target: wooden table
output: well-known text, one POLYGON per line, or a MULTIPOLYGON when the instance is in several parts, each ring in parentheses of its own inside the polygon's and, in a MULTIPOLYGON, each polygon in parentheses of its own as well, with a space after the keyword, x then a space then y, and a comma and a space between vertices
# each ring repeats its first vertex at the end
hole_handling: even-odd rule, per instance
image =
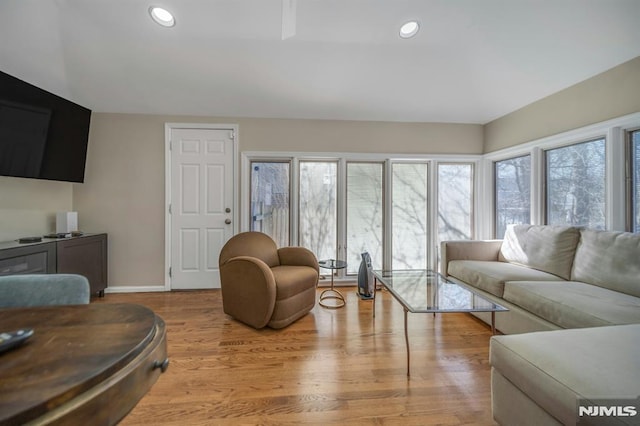
POLYGON ((9 309, 0 309, 0 332, 28 328, 34 329, 34 335, 23 345, 0 355, 0 425, 32 422, 36 424, 73 424, 112 425, 117 423, 132 409, 168 366, 165 323, 153 311, 139 304, 105 304, 9 309))

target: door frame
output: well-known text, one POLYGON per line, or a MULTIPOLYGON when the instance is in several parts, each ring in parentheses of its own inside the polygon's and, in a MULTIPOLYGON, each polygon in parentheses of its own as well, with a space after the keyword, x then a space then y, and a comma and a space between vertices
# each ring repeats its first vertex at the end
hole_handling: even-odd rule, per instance
POLYGON ((171 274, 170 276, 172 245, 172 220, 170 211, 172 200, 172 193, 171 189, 172 179, 171 167, 172 163, 171 142, 171 134, 174 129, 201 129, 226 130, 233 131, 234 135, 233 140, 233 174, 232 190, 233 198, 232 207, 233 211, 232 216, 232 234, 236 235, 238 228, 240 215, 239 208, 239 154, 238 150, 239 130, 238 124, 198 123, 165 123, 165 203, 164 207, 165 215, 165 257, 164 274, 165 278, 164 291, 171 291, 171 274))

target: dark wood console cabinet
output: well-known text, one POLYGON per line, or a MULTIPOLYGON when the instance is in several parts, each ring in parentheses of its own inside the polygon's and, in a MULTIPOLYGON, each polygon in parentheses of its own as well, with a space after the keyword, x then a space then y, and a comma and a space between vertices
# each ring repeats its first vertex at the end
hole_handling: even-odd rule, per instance
POLYGON ((107 263, 107 234, 87 234, 79 237, 52 239, 45 239, 41 242, 28 244, 11 243, 0 243, 0 275, 30 274, 41 273, 71 273, 85 276, 89 281, 91 294, 97 294, 102 297, 108 285, 107 263))
POLYGON ((107 234, 98 234, 100 235, 85 236, 78 238, 73 238, 57 241, 57 273, 71 273, 85 276, 89 280, 91 294, 98 293, 101 297, 104 296, 104 290, 107 286, 107 234))

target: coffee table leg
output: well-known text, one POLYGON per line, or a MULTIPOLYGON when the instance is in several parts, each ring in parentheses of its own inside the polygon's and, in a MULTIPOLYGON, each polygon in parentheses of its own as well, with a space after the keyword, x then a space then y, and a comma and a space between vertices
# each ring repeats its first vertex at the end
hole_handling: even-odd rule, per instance
POLYGON ((404 321, 405 341, 406 345, 407 361, 407 377, 410 377, 410 349, 408 337, 407 320, 408 314, 408 310, 404 308, 404 321))
POLYGON ((374 286, 373 301, 373 305, 372 310, 373 314, 373 318, 375 318, 375 314, 376 298, 377 278, 374 278, 374 286))

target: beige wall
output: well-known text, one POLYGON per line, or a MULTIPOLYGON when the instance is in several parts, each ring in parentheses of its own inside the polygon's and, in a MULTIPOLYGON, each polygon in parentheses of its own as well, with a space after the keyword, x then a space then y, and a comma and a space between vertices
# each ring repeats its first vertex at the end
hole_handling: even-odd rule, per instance
POLYGON ((539 139, 544 137, 640 111, 640 56, 634 59, 596 76, 522 108, 485 125, 484 132, 484 152, 488 153, 504 148, 539 139))
POLYGON ((199 122, 233 124, 239 124, 239 151, 365 152, 414 154, 437 153, 478 154, 482 153, 482 125, 434 124, 263 119, 188 117, 95 113, 92 119, 85 183, 74 187, 74 206, 85 231, 109 233, 109 286, 164 286, 164 241, 165 199, 164 124, 168 122, 191 123, 199 122))
POLYGON ((21 237, 36 236, 41 236, 45 234, 55 232, 56 213, 60 211, 72 211, 73 183, 6 177, 0 177, 0 241, 10 241, 21 237))
POLYGON ((356 121, 248 119, 232 120, 240 125, 240 151, 303 151, 375 153, 419 154, 481 154, 483 133, 482 125, 430 123, 360 122, 356 121))

